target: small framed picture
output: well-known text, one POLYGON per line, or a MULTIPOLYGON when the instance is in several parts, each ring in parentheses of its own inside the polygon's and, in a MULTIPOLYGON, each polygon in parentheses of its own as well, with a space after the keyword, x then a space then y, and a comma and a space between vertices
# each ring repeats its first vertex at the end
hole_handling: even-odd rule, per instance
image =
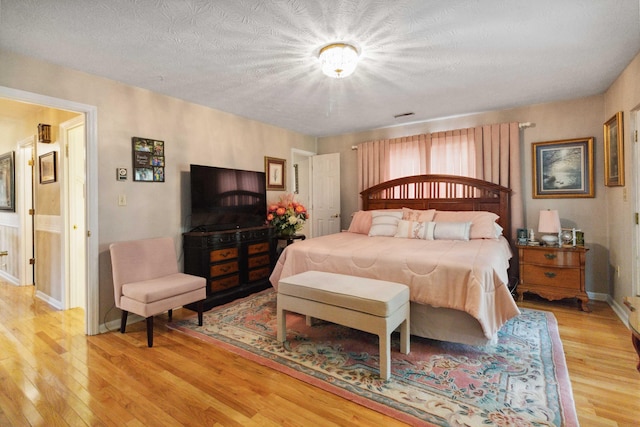
POLYGON ((269 157, 265 157, 266 186, 267 190, 286 190, 285 172, 286 170, 285 166, 286 162, 285 159, 281 159, 269 157))
POLYGON ((15 153, 12 151, 0 156, 0 210, 15 211, 15 153))
POLYGON ((618 112, 606 122, 604 124, 604 147, 605 169, 605 186, 624 186, 624 154, 623 123, 623 112, 618 112))
POLYGON ((593 137, 533 143, 532 148, 533 198, 595 198, 594 185, 593 152, 593 137))
POLYGON ((133 159, 133 180, 144 182, 165 182, 165 150, 164 141, 137 137, 132 137, 133 159))
POLYGON ((40 184, 47 184, 52 183, 57 181, 57 151, 53 151, 39 156, 39 180, 40 184))

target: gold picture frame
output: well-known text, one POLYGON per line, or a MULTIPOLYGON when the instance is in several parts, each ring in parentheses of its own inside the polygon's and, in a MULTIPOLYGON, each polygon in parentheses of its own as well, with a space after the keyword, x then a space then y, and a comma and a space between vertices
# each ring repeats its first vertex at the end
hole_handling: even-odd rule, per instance
POLYGON ((266 190, 279 190, 284 191, 286 188, 286 160, 284 159, 274 158, 265 156, 266 190))
POLYGON ((605 171, 605 186, 625 186, 624 177, 624 139, 623 112, 619 111, 606 122, 603 127, 604 135, 604 149, 605 171))
POLYGON ((571 139, 532 143, 533 198, 591 198, 595 197, 593 158, 593 137, 571 139))

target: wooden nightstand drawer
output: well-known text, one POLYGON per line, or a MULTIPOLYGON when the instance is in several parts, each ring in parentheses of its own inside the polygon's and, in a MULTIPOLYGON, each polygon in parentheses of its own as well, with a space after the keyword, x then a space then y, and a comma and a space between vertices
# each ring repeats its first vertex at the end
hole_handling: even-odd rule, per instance
POLYGON ((525 250, 522 261, 526 263, 555 266, 580 267, 580 253, 568 251, 548 250, 541 249, 539 250, 525 250))
POLYGON ((211 292, 215 292, 234 287, 239 285, 240 283, 239 275, 238 274, 226 277, 219 279, 212 280, 210 284, 210 288, 211 292))
POLYGON ((563 288, 580 290, 581 286, 581 281, 580 270, 576 268, 551 268, 542 266, 530 265, 524 265, 523 271, 528 283, 538 285, 550 286, 558 288, 563 288))
POLYGON ((214 277, 234 273, 239 270, 238 261, 223 263, 210 266, 210 277, 214 277))
POLYGON ((248 275, 249 277, 249 281, 251 282, 269 277, 270 273, 270 268, 267 267, 254 270, 250 270, 248 275))
POLYGON ((233 259, 238 257, 238 249, 235 247, 231 248, 227 248, 216 250, 210 252, 210 262, 214 262, 233 259))
POLYGON ((260 243, 248 245, 247 252, 248 250, 248 255, 251 255, 259 253, 268 252, 269 248, 269 243, 267 242, 262 242, 264 243, 260 243))
POLYGON ((268 266, 270 263, 270 258, 268 254, 263 255, 251 257, 248 260, 248 266, 250 269, 262 266, 268 266))

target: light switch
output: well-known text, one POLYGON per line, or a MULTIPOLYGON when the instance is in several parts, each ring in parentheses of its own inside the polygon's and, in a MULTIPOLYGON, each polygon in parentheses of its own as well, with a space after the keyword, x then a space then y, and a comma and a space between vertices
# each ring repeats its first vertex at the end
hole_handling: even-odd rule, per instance
POLYGON ((122 194, 118 196, 118 205, 121 206, 126 206, 127 204, 126 195, 122 194))

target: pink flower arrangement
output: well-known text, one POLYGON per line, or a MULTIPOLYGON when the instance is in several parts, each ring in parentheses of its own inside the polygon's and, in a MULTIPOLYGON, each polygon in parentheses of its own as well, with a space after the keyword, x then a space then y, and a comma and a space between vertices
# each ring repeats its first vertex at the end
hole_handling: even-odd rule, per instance
POLYGON ((279 202, 268 205, 266 222, 276 228, 277 233, 283 235, 291 235, 300 230, 309 216, 305 207, 301 204, 295 201, 293 194, 288 194, 280 197, 279 202))

